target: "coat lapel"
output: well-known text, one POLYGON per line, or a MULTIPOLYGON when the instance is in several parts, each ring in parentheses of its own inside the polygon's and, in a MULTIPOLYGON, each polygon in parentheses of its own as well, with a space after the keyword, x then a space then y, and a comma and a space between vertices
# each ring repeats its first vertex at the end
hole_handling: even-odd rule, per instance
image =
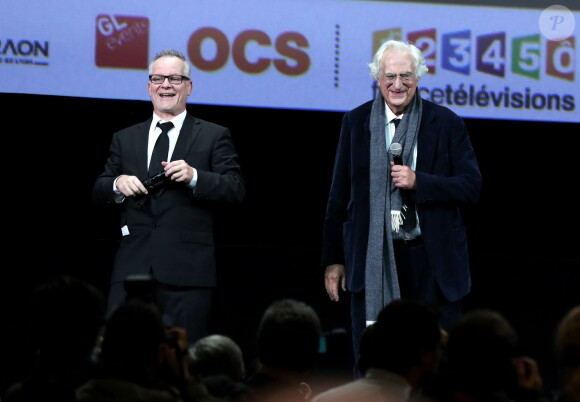
POLYGON ((172 155, 171 160, 177 160, 184 159, 189 150, 192 146, 199 133, 200 127, 199 123, 193 116, 188 113, 185 119, 178 138, 172 155))
POLYGON ((137 132, 135 140, 135 157, 137 162, 138 170, 138 177, 143 178, 148 178, 147 150, 149 131, 152 121, 152 117, 146 121, 140 124, 137 128, 137 132))
POLYGON ((419 134, 417 140, 418 154, 416 170, 425 172, 427 171, 431 171, 435 158, 436 154, 438 137, 437 132, 438 132, 437 121, 432 108, 428 107, 426 102, 423 102, 423 112, 419 134))

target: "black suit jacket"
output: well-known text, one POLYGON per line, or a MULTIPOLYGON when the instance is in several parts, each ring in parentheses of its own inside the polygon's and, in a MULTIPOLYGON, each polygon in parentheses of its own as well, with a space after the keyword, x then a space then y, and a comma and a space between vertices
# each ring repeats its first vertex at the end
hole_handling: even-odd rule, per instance
POLYGON ((148 133, 153 118, 114 133, 103 173, 98 176, 93 186, 93 202, 121 208, 120 230, 126 224, 129 234, 122 237, 115 259, 112 282, 123 281, 129 274, 144 274, 152 271, 157 280, 165 284, 202 287, 214 287, 216 283, 216 268, 214 250, 214 214, 221 205, 241 203, 245 196, 245 185, 238 161, 238 157, 228 128, 196 118, 188 113, 180 132, 171 160, 182 159, 197 170, 198 177, 195 192, 183 183, 171 182, 159 191, 146 197, 126 198, 121 205, 116 203, 112 182, 121 174, 134 175, 143 180, 147 178, 147 151, 148 133))
MULTIPOLYGON (((417 141, 416 188, 413 194, 429 261, 445 297, 450 301, 457 301, 469 292, 471 284, 466 233, 459 206, 476 202, 480 197, 482 180, 478 164, 467 131, 461 118, 447 108, 423 99, 423 109, 417 141)), ((365 287, 365 270, 370 214, 370 116, 372 100, 346 113, 343 119, 324 225, 322 257, 322 267, 332 264, 345 264, 348 291, 359 292, 365 287)))

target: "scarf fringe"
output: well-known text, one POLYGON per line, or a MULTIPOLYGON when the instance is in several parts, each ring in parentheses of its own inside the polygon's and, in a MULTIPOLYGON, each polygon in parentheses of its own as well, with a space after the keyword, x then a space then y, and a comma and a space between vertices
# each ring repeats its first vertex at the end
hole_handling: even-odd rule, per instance
MULTIPOLYGON (((392 230, 398 233, 400 228, 402 225, 405 218, 404 212, 400 211, 391 211, 391 216, 392 230)), ((408 206, 404 205, 403 204, 402 209, 406 211, 407 207, 408 206)))

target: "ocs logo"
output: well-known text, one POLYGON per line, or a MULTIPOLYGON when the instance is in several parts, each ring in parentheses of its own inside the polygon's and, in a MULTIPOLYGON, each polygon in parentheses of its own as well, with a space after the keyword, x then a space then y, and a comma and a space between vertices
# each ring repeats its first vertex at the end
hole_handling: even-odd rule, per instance
MULTIPOLYGON (((248 74, 258 74, 274 69, 285 76, 299 76, 310 70, 311 62, 308 52, 309 42, 305 36, 297 32, 285 32, 273 36, 261 30, 253 29, 244 30, 230 40, 221 30, 213 27, 202 27, 192 33, 187 42, 187 53, 193 67, 206 72, 218 71, 231 62, 241 71, 248 74)), ((96 65, 101 67, 148 69, 150 22, 146 17, 101 15, 96 18, 96 65)))
POLYGON ((203 71, 216 71, 222 68, 227 64, 230 57, 238 69, 249 74, 263 73, 272 67, 282 74, 290 76, 297 76, 305 73, 309 69, 311 62, 309 57, 305 50, 309 48, 309 43, 305 36, 297 32, 285 32, 272 39, 266 32, 254 29, 242 31, 234 37, 231 43, 223 32, 216 28, 204 27, 197 30, 190 36, 187 48, 189 57, 193 66, 203 71), (252 58, 248 57, 248 47, 256 48, 266 53, 273 48, 277 56, 269 57, 258 56, 252 58), (203 49, 209 44, 215 50, 209 59, 203 49))

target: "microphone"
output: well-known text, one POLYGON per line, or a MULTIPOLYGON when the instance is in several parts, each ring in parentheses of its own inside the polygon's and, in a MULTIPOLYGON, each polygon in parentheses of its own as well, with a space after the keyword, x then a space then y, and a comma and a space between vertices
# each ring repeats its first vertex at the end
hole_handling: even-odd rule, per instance
POLYGON ((396 143, 391 143, 390 147, 390 151, 393 159, 393 162, 397 165, 403 165, 402 156, 401 157, 402 152, 402 148, 401 144, 394 142, 396 143))

